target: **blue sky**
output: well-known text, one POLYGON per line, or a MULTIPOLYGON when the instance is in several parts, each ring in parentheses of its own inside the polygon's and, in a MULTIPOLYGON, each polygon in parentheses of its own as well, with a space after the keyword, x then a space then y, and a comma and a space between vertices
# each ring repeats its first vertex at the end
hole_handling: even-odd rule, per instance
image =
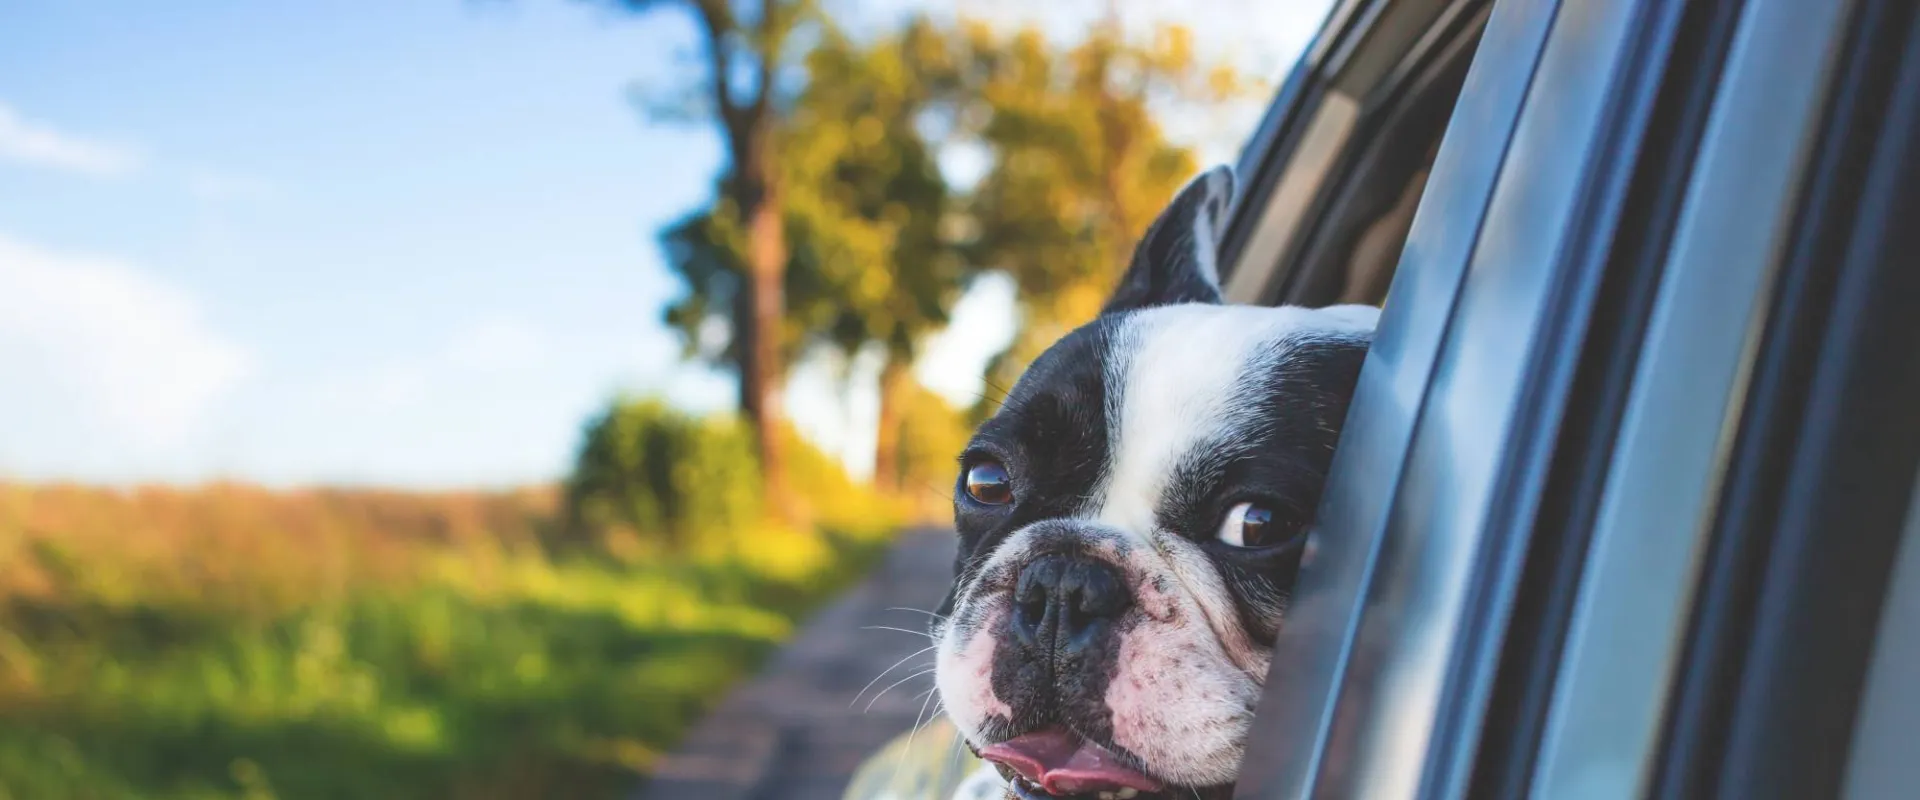
MULTIPOLYGON (((662 393, 691 408, 722 408, 733 393, 728 377, 677 363, 678 344, 658 323, 660 307, 678 290, 661 262, 654 231, 707 199, 721 154, 710 131, 649 123, 623 99, 633 81, 668 77, 692 30, 677 13, 624 18, 576 1, 99 2, 0 0, 0 477, 118 482, 241 479, 277 484, 381 483, 423 487, 509 484, 552 479, 564 471, 583 419, 615 392, 662 393)), ((971 392, 980 361, 1010 323, 1004 286, 988 286, 962 309, 969 335, 935 343, 922 377, 955 397, 971 392)), ((859 453, 872 398, 836 387, 825 364, 796 373, 788 401, 797 419, 828 445, 859 453)), ((1325 10, 1321 0, 1262 11, 1262 30, 1234 51, 1267 71, 1289 59, 1325 10)), ((1251 117, 1244 115, 1207 133, 1218 152, 1251 117)), ((1048 27, 1071 29, 1070 3, 1049 12, 1048 27)), ((1017 17, 1017 5, 980 2, 980 13, 1017 17)))

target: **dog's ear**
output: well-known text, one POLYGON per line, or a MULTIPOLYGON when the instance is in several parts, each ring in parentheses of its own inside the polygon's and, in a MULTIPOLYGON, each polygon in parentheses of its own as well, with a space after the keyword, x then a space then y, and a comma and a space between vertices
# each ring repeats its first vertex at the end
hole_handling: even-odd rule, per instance
POLYGON ((1219 248, 1234 190, 1233 172, 1226 166, 1217 166, 1194 179, 1185 186, 1149 228, 1137 246, 1131 262, 1103 313, 1182 303, 1222 303, 1218 272, 1219 248))

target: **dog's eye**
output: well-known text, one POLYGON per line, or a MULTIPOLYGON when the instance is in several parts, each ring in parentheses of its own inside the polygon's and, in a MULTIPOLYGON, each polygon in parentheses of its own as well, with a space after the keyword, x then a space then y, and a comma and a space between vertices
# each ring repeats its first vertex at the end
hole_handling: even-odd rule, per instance
POLYGON ((1242 502, 1233 507, 1227 514, 1217 535, 1218 541, 1237 547, 1258 547, 1280 543, 1283 534, 1282 525, 1274 521, 1274 514, 1270 509, 1252 502, 1242 502))
POLYGON ((964 481, 966 493, 975 500, 986 505, 1003 505, 1011 502, 1013 498, 1010 477, 1005 469, 999 462, 985 461, 974 465, 967 470, 964 481))

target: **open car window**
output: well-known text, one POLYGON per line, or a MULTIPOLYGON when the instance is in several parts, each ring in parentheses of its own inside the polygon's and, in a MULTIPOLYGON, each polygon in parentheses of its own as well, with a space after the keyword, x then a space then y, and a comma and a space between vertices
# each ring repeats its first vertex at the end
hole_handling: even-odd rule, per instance
POLYGON ((1243 196, 1224 245, 1223 278, 1228 295, 1237 302, 1276 304, 1382 303, 1431 169, 1486 18, 1488 3, 1419 0, 1400 3, 1345 2, 1331 15, 1327 32, 1305 57, 1252 140, 1242 160, 1243 196))

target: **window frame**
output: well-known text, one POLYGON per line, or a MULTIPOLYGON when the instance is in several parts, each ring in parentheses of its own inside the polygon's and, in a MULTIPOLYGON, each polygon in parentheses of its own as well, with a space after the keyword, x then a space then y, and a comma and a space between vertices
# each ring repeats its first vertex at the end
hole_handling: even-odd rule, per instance
POLYGON ((1660 749, 1651 796, 1837 797, 1849 789, 1855 759, 1880 757, 1881 780, 1895 767, 1877 736, 1910 741, 1911 732, 1866 727, 1875 712, 1920 716, 1920 706, 1868 709, 1869 672, 1880 651, 1911 641, 1920 617, 1882 614, 1895 591, 1893 565, 1912 557, 1913 494, 1920 456, 1920 354, 1912 344, 1920 339, 1920 270, 1915 270, 1920 234, 1909 222, 1920 217, 1920 9, 1900 0, 1859 0, 1836 28, 1838 45, 1792 222, 1785 230, 1775 298, 1760 334, 1752 384, 1738 434, 1736 455, 1713 527, 1660 749))
MULTIPOLYGON (((1307 565, 1296 587, 1250 742, 1284 742, 1279 748, 1248 751, 1238 797, 1301 798, 1320 788, 1318 777, 1344 674, 1351 664, 1361 597, 1373 574, 1382 525, 1398 485, 1416 425, 1486 209, 1491 201, 1514 127, 1553 18, 1554 3, 1507 3, 1494 6, 1432 170, 1409 236, 1336 456, 1307 565), (1470 120, 1471 135, 1457 135, 1458 120, 1470 120)), ((1265 210, 1242 207, 1247 215, 1265 210)))

